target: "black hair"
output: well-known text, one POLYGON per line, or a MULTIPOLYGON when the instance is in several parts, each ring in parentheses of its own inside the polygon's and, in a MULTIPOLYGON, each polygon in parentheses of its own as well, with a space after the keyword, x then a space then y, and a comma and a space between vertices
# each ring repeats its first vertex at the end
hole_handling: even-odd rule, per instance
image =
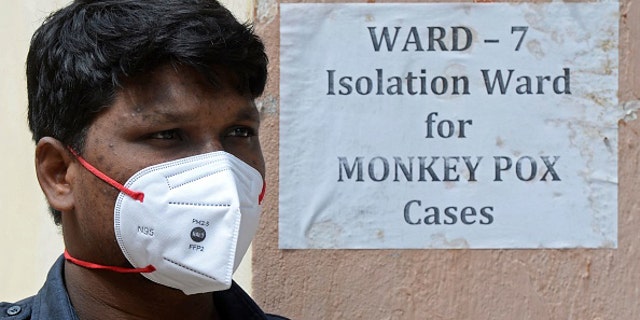
MULTIPOLYGON (((37 143, 42 137, 50 136, 81 152, 83 148, 86 130, 99 111, 111 105, 123 80, 144 74, 165 63, 191 66, 212 82, 217 83, 213 66, 221 66, 232 73, 237 82, 239 92, 255 98, 263 93, 267 76, 267 58, 263 44, 249 25, 239 23, 228 10, 214 0, 77 0, 69 5, 50 15, 33 35, 26 65, 28 96, 28 120, 33 140, 37 143)), ((54 212, 54 220, 59 223, 60 216, 54 212)))

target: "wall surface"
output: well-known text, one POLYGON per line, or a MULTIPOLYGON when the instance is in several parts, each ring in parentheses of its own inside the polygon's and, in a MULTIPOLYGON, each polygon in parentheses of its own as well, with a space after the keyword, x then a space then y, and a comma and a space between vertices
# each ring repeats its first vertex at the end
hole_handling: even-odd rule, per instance
POLYGON ((48 12, 63 5, 64 1, 40 0, 26 0, 18 2, 4 1, 0 3, 0 42, 2 46, 0 53, 0 109, 2 113, 0 120, 0 147, 4 154, 0 159, 0 164, 3 169, 2 178, 4 183, 0 184, 0 207, 2 211, 2 223, 0 223, 0 244, 6 254, 0 258, 0 301, 16 300, 34 294, 41 285, 51 264, 62 251, 62 240, 49 214, 46 204, 35 177, 34 166, 34 146, 26 123, 26 81, 24 65, 31 35, 48 12))
MULTIPOLYGON (((262 140, 268 167, 268 190, 261 230, 254 242, 254 295, 265 309, 297 319, 514 319, 599 319, 638 319, 640 315, 640 221, 637 214, 640 207, 640 165, 640 121, 619 121, 619 244, 617 249, 525 250, 278 250, 278 211, 279 61, 279 2, 275 0, 257 0, 255 22, 267 45, 271 61, 269 86, 259 103, 263 117, 262 140)), ((622 108, 637 108, 640 98, 640 2, 631 0, 620 0, 620 43, 619 100, 622 108)), ((494 2, 490 1, 451 1, 456 2, 494 2)))

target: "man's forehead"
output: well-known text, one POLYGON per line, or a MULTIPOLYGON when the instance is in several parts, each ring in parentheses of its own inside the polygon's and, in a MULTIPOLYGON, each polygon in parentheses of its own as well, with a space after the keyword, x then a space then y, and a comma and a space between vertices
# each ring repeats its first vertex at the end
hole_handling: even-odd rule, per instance
POLYGON ((184 112, 190 109, 185 106, 206 106, 212 110, 216 108, 225 95, 233 95, 239 98, 240 103, 235 105, 237 116, 244 118, 259 118, 259 115, 251 98, 240 94, 235 88, 233 78, 226 72, 218 72, 219 83, 214 84, 209 81, 203 75, 192 68, 168 65, 156 69, 144 75, 129 79, 118 92, 116 100, 121 100, 131 112, 141 114, 153 114, 169 121, 185 120, 184 117, 190 117, 184 112))

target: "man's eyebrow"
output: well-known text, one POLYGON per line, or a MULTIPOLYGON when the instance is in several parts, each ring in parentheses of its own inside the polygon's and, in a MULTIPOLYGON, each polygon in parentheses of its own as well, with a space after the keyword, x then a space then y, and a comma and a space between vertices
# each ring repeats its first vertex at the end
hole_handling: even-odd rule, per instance
POLYGON ((260 115, 253 103, 250 103, 240 109, 236 114, 236 120, 245 120, 258 121, 258 123, 261 119, 260 115))
MULTIPOLYGON (((138 105, 134 108, 134 112, 140 115, 144 120, 162 123, 182 123, 196 120, 200 117, 197 112, 186 112, 183 110, 178 110, 173 106, 169 104, 153 104, 143 105, 138 105)), ((261 118, 260 114, 253 103, 247 103, 246 105, 240 106, 232 117, 234 121, 251 121, 260 122, 261 118)), ((215 108, 213 105, 211 108, 215 108)))
POLYGON ((189 112, 178 111, 174 108, 170 106, 155 106, 149 105, 135 110, 146 120, 150 120, 156 122, 170 123, 175 122, 186 122, 191 121, 197 119, 197 114, 189 112))

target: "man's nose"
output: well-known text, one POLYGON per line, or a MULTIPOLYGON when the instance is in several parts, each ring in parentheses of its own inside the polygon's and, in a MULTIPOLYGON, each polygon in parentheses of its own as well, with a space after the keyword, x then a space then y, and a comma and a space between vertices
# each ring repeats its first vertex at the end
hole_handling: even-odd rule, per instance
POLYGON ((199 153, 207 153, 219 151, 225 151, 224 146, 221 140, 217 138, 208 138, 201 144, 200 148, 199 153))

